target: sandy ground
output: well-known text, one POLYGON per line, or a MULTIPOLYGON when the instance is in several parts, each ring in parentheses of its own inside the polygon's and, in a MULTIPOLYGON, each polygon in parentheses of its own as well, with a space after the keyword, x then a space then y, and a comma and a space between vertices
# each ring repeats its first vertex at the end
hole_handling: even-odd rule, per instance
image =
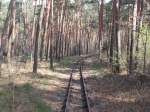
MULTIPOLYGON (((5 64, 2 65, 2 75, 0 79, 0 112, 12 112, 12 109, 14 109, 14 112, 51 112, 50 109, 54 112, 60 112, 65 96, 69 78, 70 78, 71 66, 72 60, 76 60, 76 58, 67 58, 64 62, 60 63, 55 63, 55 71, 53 72, 49 70, 49 65, 47 62, 43 62, 39 63, 38 72, 36 75, 32 73, 32 63, 28 62, 25 66, 23 63, 13 62, 9 65, 5 64)), ((126 75, 122 74, 123 75, 110 74, 110 70, 106 63, 98 64, 97 58, 88 58, 85 62, 84 71, 83 75, 84 75, 87 90, 91 108, 91 112, 150 112, 150 88, 149 83, 145 83, 144 85, 139 87, 137 79, 131 78, 126 78, 126 75)), ((74 107, 72 108, 80 107, 73 103, 74 107)), ((74 112, 79 112, 78 109, 75 109, 74 112)), ((73 95, 74 98, 79 95, 73 95)), ((75 102, 77 101, 72 101, 75 102)))
POLYGON ((108 65, 107 67, 105 63, 100 64, 101 68, 97 69, 91 69, 90 63, 91 65, 92 63, 96 65, 98 61, 97 62, 95 58, 86 60, 86 64, 87 66, 85 72, 84 70, 84 75, 86 78, 86 84, 91 107, 91 111, 94 112, 150 112, 150 81, 146 83, 141 86, 139 86, 139 81, 135 78, 126 78, 128 77, 124 74, 119 74, 121 75, 115 74, 111 74, 108 65))
MULTIPOLYGON (((45 105, 51 107, 52 111, 53 112, 59 112, 62 106, 62 103, 64 99, 65 94, 70 71, 69 68, 65 68, 61 67, 62 68, 56 67, 56 68, 54 72, 50 71, 48 67, 49 64, 45 62, 39 63, 38 74, 36 74, 36 75, 32 73, 32 64, 28 62, 25 66, 24 64, 17 62, 13 62, 9 65, 5 64, 2 65, 2 75, 0 79, 0 112, 12 112, 12 106, 14 107, 14 111, 17 112, 50 112, 48 111, 43 111, 39 109, 39 111, 36 111, 36 108, 32 107, 29 106, 32 101, 27 101, 30 103, 26 103, 26 100, 28 96, 34 97, 37 99, 39 97, 45 105), (9 97, 5 98, 9 100, 5 103, 10 103, 10 105, 4 104, 2 105, 3 100, 5 100, 4 95, 10 93, 9 97), (32 87, 32 91, 23 91, 25 90, 18 92, 18 87, 21 91, 25 87, 30 88, 30 86, 32 87), (13 90, 17 92, 13 94, 13 90), (31 95, 28 95, 29 92, 31 92, 31 95), (27 85, 28 83, 29 87, 25 85, 27 85), (10 108, 11 109, 6 109, 6 108, 10 108), (14 101, 14 106, 13 104, 14 101)), ((58 66, 60 65, 56 65, 54 66, 58 66)))

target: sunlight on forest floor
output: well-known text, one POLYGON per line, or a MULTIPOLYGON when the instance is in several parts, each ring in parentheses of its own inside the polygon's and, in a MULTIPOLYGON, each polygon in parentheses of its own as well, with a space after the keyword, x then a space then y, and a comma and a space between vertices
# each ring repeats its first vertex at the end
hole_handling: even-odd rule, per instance
POLYGON ((94 64, 90 64, 94 66, 90 66, 88 63, 89 67, 88 69, 88 66, 84 73, 86 76, 86 83, 88 91, 90 102, 92 108, 92 112, 137 112, 149 112, 150 108, 150 88, 149 84, 147 84, 140 86, 137 84, 139 83, 137 79, 135 78, 131 79, 129 78, 128 80, 127 76, 124 71, 119 75, 120 74, 112 74, 109 69, 106 65, 105 63, 99 65, 96 60, 93 59, 94 64))
MULTIPOLYGON (((79 57, 67 57, 60 62, 55 62, 55 68, 54 72, 49 70, 49 63, 45 62, 39 63, 38 74, 32 74, 32 65, 29 61, 26 65, 18 62, 16 63, 14 62, 9 65, 3 64, 2 69, 2 75, 0 79, 0 108, 1 112, 11 112, 14 106, 15 112, 50 112, 50 110, 53 112, 60 112, 65 95, 71 68, 71 64, 79 57), (14 94, 13 92, 14 89, 14 94)), ((111 74, 106 63, 99 64, 96 58, 90 58, 85 61, 84 72, 84 76, 86 79, 86 85, 90 102, 91 107, 93 112, 99 112, 101 109, 101 112, 149 112, 150 108, 150 87, 146 85, 139 89, 137 86, 138 81, 130 79, 126 79, 126 75, 111 74)))
POLYGON ((53 112, 57 112, 60 111, 61 104, 62 104, 65 93, 65 89, 69 75, 65 73, 61 73, 60 71, 64 70, 64 71, 68 69, 66 68, 61 68, 57 67, 54 72, 50 71, 48 68, 48 63, 44 62, 43 62, 39 64, 38 74, 36 75, 32 73, 32 69, 31 63, 26 63, 28 64, 24 65, 20 63, 13 63, 10 65, 3 64, 2 69, 2 76, 0 79, 0 108, 1 112, 11 112, 12 110, 13 105, 15 109, 15 112, 50 112, 51 109, 53 112), (14 94, 14 106, 13 103, 13 96, 14 94), (13 94, 13 89, 15 91, 13 94), (14 88, 13 86, 14 83, 14 88))

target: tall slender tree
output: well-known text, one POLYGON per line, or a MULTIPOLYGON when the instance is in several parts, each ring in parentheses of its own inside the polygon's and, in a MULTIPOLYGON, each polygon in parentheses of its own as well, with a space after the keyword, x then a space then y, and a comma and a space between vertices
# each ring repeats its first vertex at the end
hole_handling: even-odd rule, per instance
POLYGON ((112 68, 113 72, 117 72, 117 74, 120 70, 120 66, 119 59, 120 61, 119 50, 120 49, 119 46, 120 48, 119 43, 120 45, 119 40, 120 36, 119 35, 119 16, 120 4, 120 0, 113 0, 112 3, 112 21, 111 26, 112 24, 111 29, 111 39, 110 43, 111 41, 110 46, 110 63, 112 66, 112 68))
POLYGON ((50 49, 49 50, 51 51, 49 51, 50 65, 50 69, 53 70, 54 70, 53 61, 53 43, 54 29, 54 0, 51 0, 51 29, 50 27, 51 32, 50 39, 49 38, 50 44, 50 49))
POLYGON ((35 37, 34 50, 34 58, 33 69, 33 73, 37 73, 38 61, 38 50, 39 38, 41 34, 41 30, 43 17, 44 6, 43 2, 40 8, 40 12, 37 18, 36 31, 35 37))
POLYGON ((102 51, 101 53, 102 46, 103 36, 103 18, 104 4, 104 0, 99 0, 99 51, 100 58, 101 60, 101 55, 102 51))

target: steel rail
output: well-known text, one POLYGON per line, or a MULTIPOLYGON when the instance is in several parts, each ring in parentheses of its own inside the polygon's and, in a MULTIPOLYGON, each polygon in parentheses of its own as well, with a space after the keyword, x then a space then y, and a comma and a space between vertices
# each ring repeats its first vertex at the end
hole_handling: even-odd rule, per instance
POLYGON ((81 82, 81 85, 83 86, 81 86, 83 91, 83 95, 85 102, 86 106, 85 104, 86 108, 86 112, 91 112, 90 104, 89 101, 86 88, 85 83, 85 82, 82 71, 83 67, 83 63, 81 64, 80 65, 80 74, 81 80, 80 78, 81 82))
POLYGON ((65 98, 64 104, 62 108, 62 111, 60 112, 67 112, 68 108, 67 107, 69 103, 70 96, 71 92, 71 85, 73 78, 72 77, 73 73, 73 69, 72 72, 71 72, 69 81, 67 89, 66 100, 65 98))
MULTIPOLYGON (((74 64, 79 65, 79 69, 80 81, 81 91, 81 95, 83 100, 81 101, 83 101, 85 105, 84 108, 86 111, 87 112, 91 112, 90 105, 88 98, 87 92, 85 84, 85 81, 82 73, 83 65, 83 61, 80 62, 78 62, 74 64)), ((69 110, 68 110, 71 93, 71 89, 73 78, 73 68, 72 71, 70 75, 69 82, 67 88, 67 90, 65 98, 62 109, 61 108, 61 112, 69 112, 69 110)))

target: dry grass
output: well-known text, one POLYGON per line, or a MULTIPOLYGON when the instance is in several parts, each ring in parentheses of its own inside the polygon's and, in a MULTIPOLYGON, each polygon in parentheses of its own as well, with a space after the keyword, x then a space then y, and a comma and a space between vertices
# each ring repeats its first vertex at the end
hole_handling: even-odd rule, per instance
MULTIPOLYGON (((66 88, 67 86, 70 73, 71 65, 78 57, 66 57, 63 61, 55 63, 55 71, 53 72, 49 70, 49 63, 45 62, 39 63, 38 74, 32 74, 32 63, 29 62, 25 65, 21 63, 17 62, 13 62, 9 65, 5 64, 2 65, 2 76, 0 79, 0 112, 12 112, 12 108, 14 108, 14 112, 59 112, 61 109, 63 101, 65 97, 66 88), (13 100, 13 95, 14 97, 14 103, 13 100), (14 89, 14 94, 13 92, 14 89)), ((85 62, 84 73, 88 94, 90 101, 92 112, 150 112, 150 87, 147 83, 140 87, 138 85, 138 81, 133 78, 127 78, 125 74, 123 73, 120 75, 110 73, 110 70, 106 63, 99 64, 96 58, 88 58, 85 62)))
POLYGON ((65 72, 65 70, 70 70, 66 68, 59 68, 58 65, 54 72, 53 72, 48 69, 49 64, 45 62, 43 62, 39 63, 38 74, 33 74, 32 71, 32 65, 29 61, 25 66, 23 63, 16 62, 12 62, 10 65, 4 64, 2 66, 2 76, 0 79, 0 112, 12 112, 12 109, 14 109, 14 112, 52 112, 50 111, 56 112, 60 111, 64 97, 65 93, 65 88, 67 84, 67 81, 65 81, 69 78, 69 74, 61 73, 60 71, 65 72))
MULTIPOLYGON (((109 68, 104 64, 98 65, 96 59, 91 59, 92 65, 96 66, 94 69, 90 64, 86 64, 88 65, 87 68, 84 73, 86 78, 87 88, 92 110, 92 112, 150 112, 150 87, 148 83, 145 84, 139 87, 138 83, 139 83, 137 79, 132 77, 133 78, 126 78, 128 77, 124 74, 122 72, 119 76, 119 74, 111 74, 109 68), (99 66, 99 70, 98 68, 99 66)), ((88 59, 87 62, 88 63, 89 63, 88 59)))

